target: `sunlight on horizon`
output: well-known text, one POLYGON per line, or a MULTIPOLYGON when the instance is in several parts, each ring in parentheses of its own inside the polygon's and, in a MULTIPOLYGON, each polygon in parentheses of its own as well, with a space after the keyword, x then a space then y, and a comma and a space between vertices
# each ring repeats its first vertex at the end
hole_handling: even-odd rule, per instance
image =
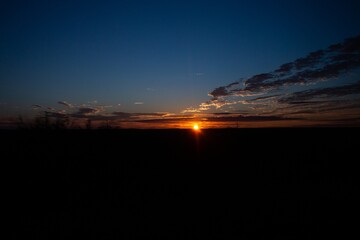
POLYGON ((200 130, 200 128, 198 124, 194 124, 193 129, 195 132, 199 132, 200 130))

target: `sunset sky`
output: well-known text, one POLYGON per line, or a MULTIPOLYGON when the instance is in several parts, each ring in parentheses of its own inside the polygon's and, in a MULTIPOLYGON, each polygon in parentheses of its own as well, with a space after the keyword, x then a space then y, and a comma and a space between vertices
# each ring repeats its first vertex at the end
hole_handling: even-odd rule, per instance
POLYGON ((29 120, 46 112, 51 118, 69 118, 80 126, 90 118, 94 124, 101 124, 105 121, 119 127, 160 128, 174 127, 186 128, 196 123, 203 127, 360 126, 360 0, 303 0, 299 1, 279 0, 214 0, 148 1, 142 0, 96 1, 56 0, 40 1, 5 0, 0 2, 0 128, 12 127, 19 116, 29 120))

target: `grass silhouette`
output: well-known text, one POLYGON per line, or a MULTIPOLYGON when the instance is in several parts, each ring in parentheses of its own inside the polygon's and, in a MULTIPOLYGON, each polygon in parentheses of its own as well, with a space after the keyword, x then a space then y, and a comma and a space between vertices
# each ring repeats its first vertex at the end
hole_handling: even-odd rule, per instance
POLYGON ((9 208, 12 212, 13 235, 16 240, 24 236, 40 239, 63 239, 67 237, 85 237, 91 239, 112 239, 137 237, 183 239, 206 237, 230 239, 240 237, 262 239, 270 237, 281 239, 301 238, 305 239, 331 235, 351 233, 354 225, 350 219, 354 217, 357 200, 355 192, 357 171, 356 165, 358 129, 203 129, 200 135, 190 130, 139 130, 133 129, 77 130, 69 129, 56 131, 53 124, 63 126, 55 121, 48 121, 43 118, 39 127, 21 131, 2 130, 1 152, 4 160, 8 190, 9 208))

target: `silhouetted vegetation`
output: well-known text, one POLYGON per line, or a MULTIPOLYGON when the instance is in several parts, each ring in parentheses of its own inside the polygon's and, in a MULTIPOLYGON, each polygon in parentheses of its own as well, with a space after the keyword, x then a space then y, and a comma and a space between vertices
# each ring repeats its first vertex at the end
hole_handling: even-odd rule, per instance
POLYGON ((348 219, 355 217, 354 208, 358 203, 355 191, 357 185, 355 178, 358 174, 356 165, 358 129, 237 129, 203 130, 199 135, 190 130, 134 130, 88 131, 82 130, 38 131, 44 129, 55 129, 54 125, 65 126, 69 125, 39 117, 39 128, 34 128, 30 131, 1 131, 2 140, 1 149, 2 156, 5 160, 6 178, 10 180, 10 192, 4 195, 10 197, 12 216, 21 223, 13 233, 15 240, 24 237, 42 239, 64 239, 68 236, 91 239, 125 239, 136 238, 199 239, 204 237, 219 239, 247 238, 264 239, 291 239, 296 238, 305 239, 322 237, 326 233, 350 233, 354 223, 348 219), (342 223, 348 224, 343 230, 332 226, 342 223))
POLYGON ((89 130, 100 129, 104 130, 104 129, 108 130, 113 129, 117 129, 120 127, 114 127, 110 121, 105 121, 101 123, 96 126, 95 127, 91 118, 84 120, 84 124, 78 122, 78 124, 67 115, 55 114, 51 114, 45 110, 33 119, 29 121, 25 121, 22 116, 18 116, 17 125, 16 123, 18 129, 37 130, 54 130, 77 129, 85 129, 89 130))
POLYGON ((53 116, 48 112, 44 111, 44 112, 35 117, 32 121, 30 121, 26 122, 21 115, 18 118, 17 125, 18 129, 24 129, 45 130, 62 130, 74 127, 74 126, 71 120, 67 115, 63 115, 53 116))

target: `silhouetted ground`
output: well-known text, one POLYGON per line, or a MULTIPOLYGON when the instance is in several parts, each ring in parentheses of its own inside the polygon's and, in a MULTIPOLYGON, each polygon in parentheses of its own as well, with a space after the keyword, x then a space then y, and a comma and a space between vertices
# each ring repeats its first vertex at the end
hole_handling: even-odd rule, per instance
POLYGON ((66 239, 70 238, 93 239, 263 239, 315 239, 336 235, 343 238, 352 233, 356 233, 358 215, 358 185, 355 179, 358 174, 359 129, 343 129, 327 128, 323 129, 239 129, 203 130, 200 135, 187 130, 118 130, 16 131, 1 131, 1 150, 5 189, 6 209, 10 211, 9 221, 13 227, 11 231, 14 239, 66 239))

